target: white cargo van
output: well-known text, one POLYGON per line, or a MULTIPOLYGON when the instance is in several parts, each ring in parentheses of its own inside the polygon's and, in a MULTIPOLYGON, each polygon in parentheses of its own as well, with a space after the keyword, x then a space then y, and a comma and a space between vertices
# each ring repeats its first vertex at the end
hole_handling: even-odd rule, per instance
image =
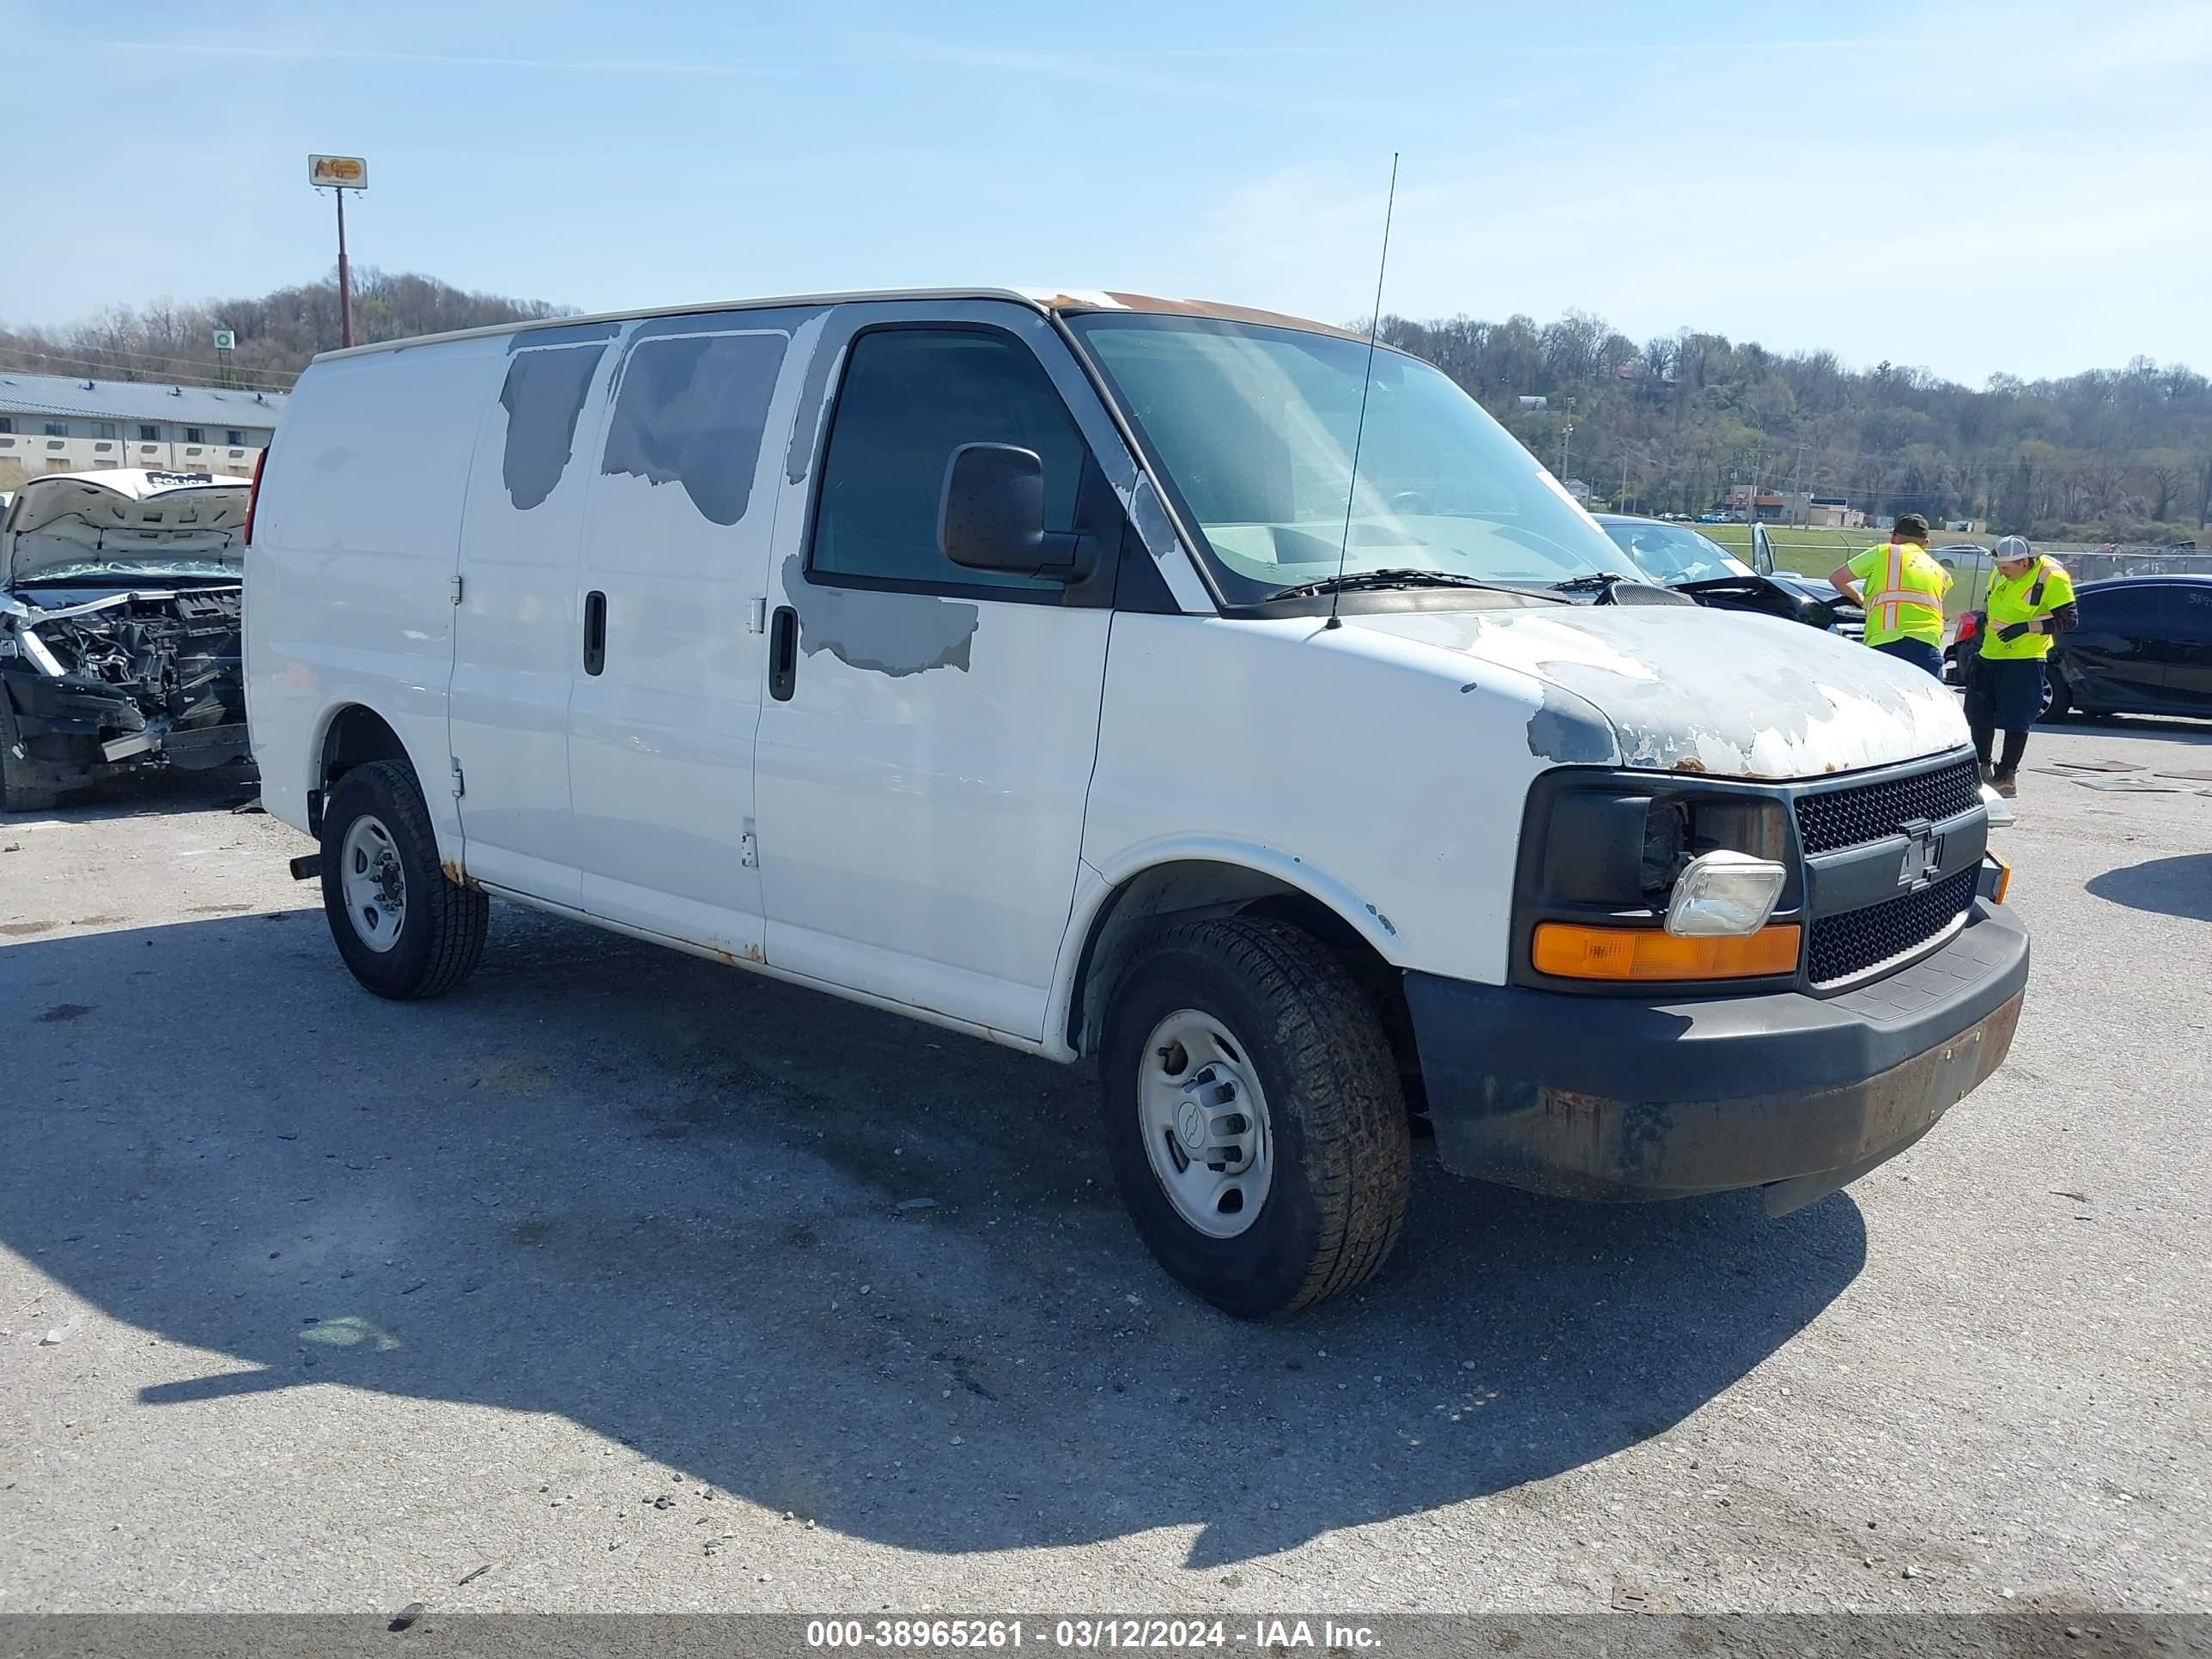
POLYGON ((1921 671, 1790 622, 1705 611, 1624 580, 1607 537, 1516 443, 1441 372, 1325 325, 1123 294, 971 290, 794 299, 478 331, 325 355, 302 376, 258 485, 246 576, 249 716, 268 809, 310 834, 336 945, 363 985, 392 999, 447 993, 477 963, 493 894, 1100 1071, 1106 1144, 1135 1224, 1171 1274, 1237 1314, 1283 1313, 1360 1283, 1389 1256, 1401 1228, 1413 1131, 1465 1175, 1591 1200, 1647 1199, 1761 1186, 1778 1211, 1826 1194, 1911 1142, 2002 1060, 2020 1010, 2028 944, 2002 901, 1967 733, 1950 693, 1921 671))

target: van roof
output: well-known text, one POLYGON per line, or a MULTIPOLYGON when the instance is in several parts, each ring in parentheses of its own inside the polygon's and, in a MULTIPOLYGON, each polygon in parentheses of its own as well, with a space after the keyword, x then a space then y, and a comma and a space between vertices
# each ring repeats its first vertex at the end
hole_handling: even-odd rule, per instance
POLYGON ((1103 311, 1121 311, 1194 316, 1291 328, 1364 341, 1366 336, 1340 326, 1287 314, 1212 301, 1168 298, 1115 290, 975 287, 871 290, 773 296, 532 319, 361 345, 319 354, 315 362, 362 356, 436 343, 711 312, 906 300, 1000 300, 1025 305, 1048 314, 1072 314, 1103 311))

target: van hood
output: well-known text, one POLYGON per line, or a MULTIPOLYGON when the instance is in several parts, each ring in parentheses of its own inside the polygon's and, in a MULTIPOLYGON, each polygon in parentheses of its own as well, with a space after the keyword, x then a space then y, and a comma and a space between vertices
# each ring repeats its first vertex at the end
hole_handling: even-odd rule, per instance
POLYGON ((1682 606, 1563 606, 1503 611, 1416 611, 1343 617, 1344 623, 1434 647, 1450 672, 1464 675, 1468 659, 1532 677, 1547 688, 1543 706, 1528 722, 1531 753, 1562 763, 1612 763, 1615 752, 1628 768, 1761 780, 1805 779, 1929 757, 1965 745, 1970 736, 1953 692, 1923 671, 1836 635, 1780 619, 1682 606))
POLYGON ((0 520, 0 590, 33 580, 77 579, 92 586, 144 576, 219 574, 213 567, 243 569, 242 529, 250 495, 250 482, 205 475, 118 471, 95 474, 50 475, 24 483, 0 520))

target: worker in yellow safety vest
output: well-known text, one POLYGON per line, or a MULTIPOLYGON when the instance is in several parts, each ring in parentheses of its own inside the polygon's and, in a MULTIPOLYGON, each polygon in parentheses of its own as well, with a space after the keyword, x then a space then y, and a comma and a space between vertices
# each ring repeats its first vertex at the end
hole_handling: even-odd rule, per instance
POLYGON ((2026 538, 2008 535, 1996 544, 1978 653, 1969 674, 1965 710, 1984 773, 1999 793, 2010 799, 2016 792, 2015 778, 2031 727, 2040 714, 2045 699, 2046 661, 2056 635, 2075 627, 2078 616, 2071 578, 2055 559, 2037 556, 2026 538), (2004 747, 1991 767, 1996 732, 2004 732, 2004 747))
POLYGON ((1869 548, 1831 573, 1830 582, 1841 595, 1864 609, 1864 644, 1914 664, 1940 679, 1942 676, 1942 641, 1945 619, 1943 599, 1950 583, 1949 573, 1927 553, 1929 527, 1923 516, 1909 513, 1896 519, 1887 544, 1869 548))

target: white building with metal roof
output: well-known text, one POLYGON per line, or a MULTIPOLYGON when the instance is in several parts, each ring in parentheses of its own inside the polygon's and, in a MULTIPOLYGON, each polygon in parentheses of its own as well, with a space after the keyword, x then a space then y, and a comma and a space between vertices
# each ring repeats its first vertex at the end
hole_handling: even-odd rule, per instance
POLYGON ((0 489, 49 472, 136 469, 238 477, 250 477, 258 452, 267 445, 285 403, 284 393, 185 386, 155 381, 100 380, 0 370, 0 489))

